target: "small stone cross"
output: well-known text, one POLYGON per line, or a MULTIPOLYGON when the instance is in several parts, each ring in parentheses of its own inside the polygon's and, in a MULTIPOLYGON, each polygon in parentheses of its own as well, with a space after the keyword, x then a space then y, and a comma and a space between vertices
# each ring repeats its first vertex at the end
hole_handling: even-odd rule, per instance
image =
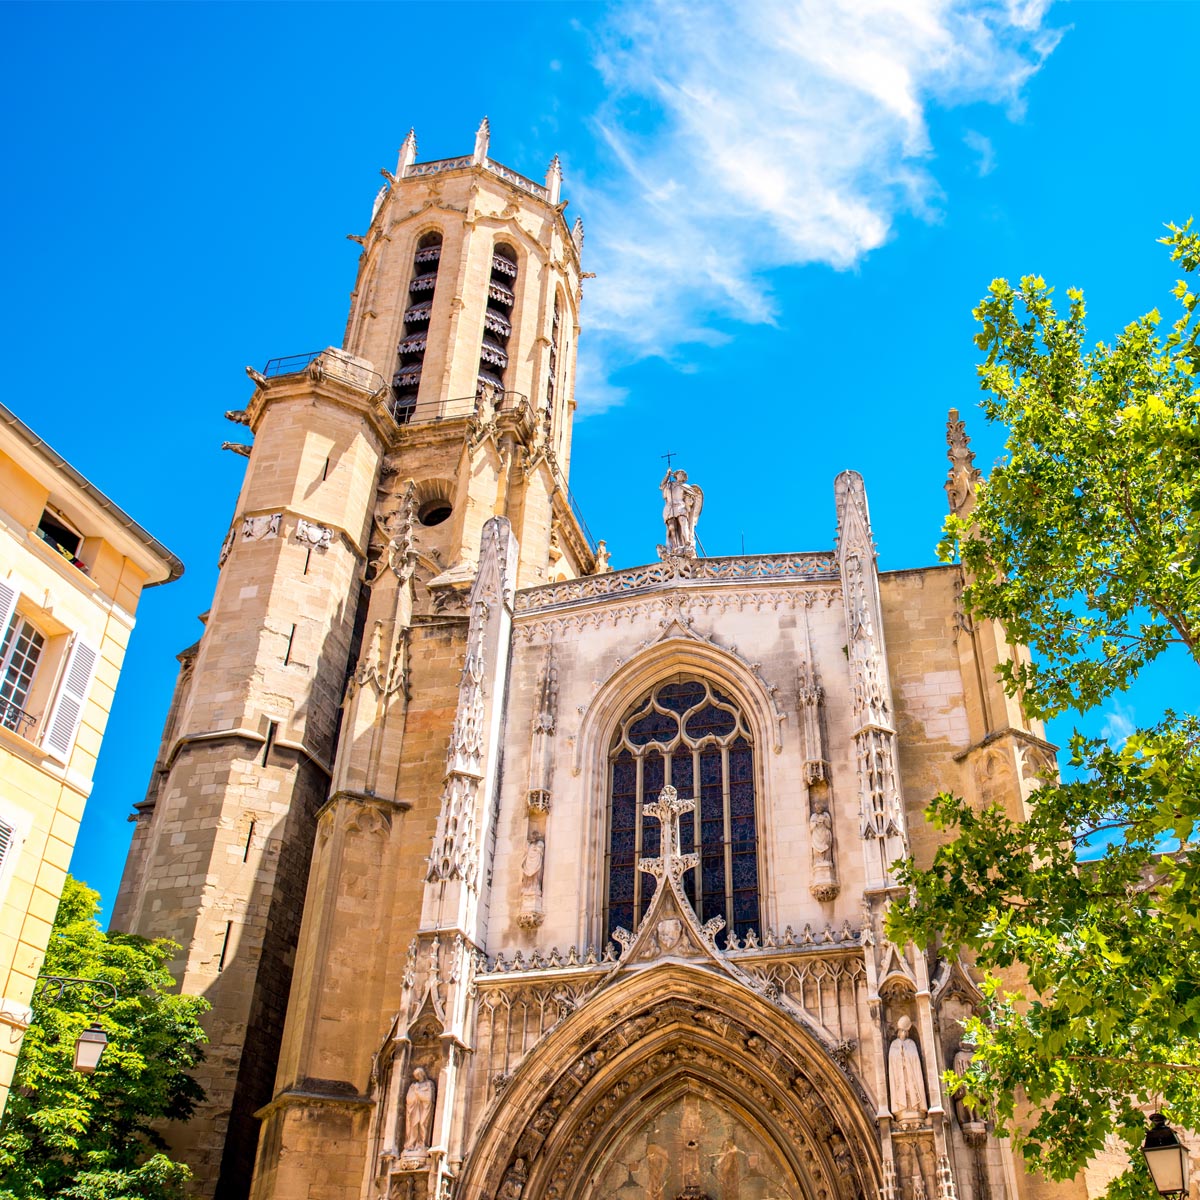
POLYGON ((643 816, 657 818, 661 826, 660 848, 660 858, 640 858, 639 868, 642 872, 653 875, 658 881, 668 876, 678 884, 686 872, 697 867, 699 863, 699 854, 680 854, 679 817, 695 809, 695 800, 690 798, 681 799, 673 786, 667 785, 660 792, 656 802, 643 804, 643 816))

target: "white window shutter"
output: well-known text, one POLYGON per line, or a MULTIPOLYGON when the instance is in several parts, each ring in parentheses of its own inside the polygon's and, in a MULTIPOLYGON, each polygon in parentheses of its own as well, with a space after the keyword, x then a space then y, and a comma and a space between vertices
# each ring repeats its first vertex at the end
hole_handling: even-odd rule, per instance
POLYGON ((43 749, 65 763, 74 744, 98 655, 94 649, 77 637, 71 645, 59 689, 44 728, 43 749))
POLYGON ((4 867, 16 840, 16 829, 0 818, 0 872, 4 867))
POLYGON ((0 642, 2 642, 13 616, 18 597, 18 591, 4 580, 0 579, 0 642))

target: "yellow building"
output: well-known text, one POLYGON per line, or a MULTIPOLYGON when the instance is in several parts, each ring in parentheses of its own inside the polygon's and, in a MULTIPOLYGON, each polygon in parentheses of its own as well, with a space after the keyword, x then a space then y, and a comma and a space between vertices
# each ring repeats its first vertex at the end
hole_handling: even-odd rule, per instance
POLYGON ((4 407, 0 405, 0 981, 0 1113, 5 1104, 30 1005, 94 773, 95 764, 142 589, 179 578, 183 564, 4 407))

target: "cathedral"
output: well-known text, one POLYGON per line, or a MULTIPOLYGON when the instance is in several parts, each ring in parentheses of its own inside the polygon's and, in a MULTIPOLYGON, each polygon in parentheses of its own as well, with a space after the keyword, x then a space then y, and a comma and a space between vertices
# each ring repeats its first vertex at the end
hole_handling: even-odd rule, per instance
MULTIPOLYGON (((114 910, 113 927, 182 944, 173 968, 182 989, 210 1000, 204 1102, 192 1120, 163 1131, 204 1198, 282 1200, 1026 1200, 1075 1190, 1041 1182, 943 1080, 971 1061, 962 1026, 981 996, 963 963, 887 941, 884 920, 902 855, 927 864, 939 839, 922 814, 939 789, 1005 804, 1015 816, 1055 760, 1043 732, 998 685, 994 667, 1014 652, 1000 628, 965 617, 956 565, 879 572, 863 478, 849 470, 830 480, 830 549, 710 558, 696 551, 704 492, 678 468, 662 478, 663 540, 651 562, 615 570, 578 515, 569 488, 584 228, 566 223, 557 158, 540 184, 491 159, 486 120, 467 156, 420 163, 411 132, 373 205, 342 345, 249 369, 254 394, 229 420, 244 426, 246 466, 202 639, 186 651, 114 910)), ((967 510, 977 476, 961 421, 948 422, 950 508, 967 510)))

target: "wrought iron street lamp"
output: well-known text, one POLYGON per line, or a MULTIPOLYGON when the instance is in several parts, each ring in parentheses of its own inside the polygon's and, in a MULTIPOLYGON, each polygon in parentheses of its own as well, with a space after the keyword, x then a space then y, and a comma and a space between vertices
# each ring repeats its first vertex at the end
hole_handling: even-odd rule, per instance
POLYGON ((1164 1196, 1177 1196, 1186 1192, 1188 1184, 1188 1156, 1175 1131, 1169 1126, 1161 1113, 1155 1113, 1150 1116, 1151 1127, 1141 1148, 1157 1191, 1164 1196))
MULTIPOLYGON (((108 1041, 106 1033, 98 1023, 93 1022, 89 1027, 81 1032, 75 1043, 73 1066, 78 1073, 89 1074, 95 1072, 108 1041)), ((54 1000, 61 1000, 68 987, 82 986, 111 991, 111 996, 93 1001, 97 1009, 104 1010, 118 999, 117 987, 112 983, 100 980, 71 977, 43 976, 40 994, 44 996, 53 989, 58 988, 54 1000)))
POLYGON ((106 1033, 96 1022, 80 1033, 75 1045, 74 1060, 73 1064, 75 1071, 85 1074, 92 1074, 98 1065, 108 1040, 106 1033))

